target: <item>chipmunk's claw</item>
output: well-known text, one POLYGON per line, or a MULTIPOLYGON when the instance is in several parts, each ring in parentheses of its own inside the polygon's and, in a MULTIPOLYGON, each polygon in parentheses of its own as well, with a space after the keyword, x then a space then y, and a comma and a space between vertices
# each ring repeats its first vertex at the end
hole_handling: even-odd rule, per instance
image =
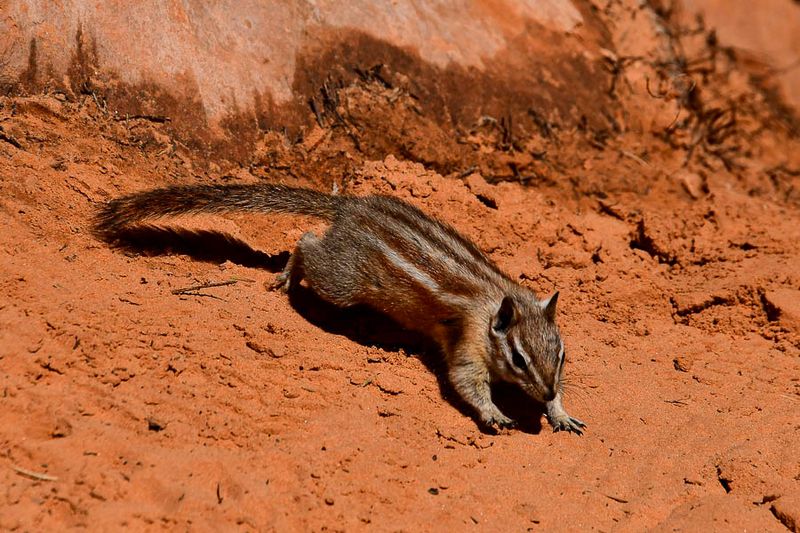
POLYGON ((283 293, 287 294, 292 285, 292 276, 291 265, 289 265, 279 274, 275 278, 275 279, 269 287, 270 290, 275 291, 280 291, 283 293))
POLYGON ((287 294, 290 288, 291 280, 290 278, 291 272, 287 269, 276 275, 273 283, 269 285, 269 289, 273 291, 280 291, 287 294))
POLYGON ((503 429, 512 429, 517 427, 518 422, 498 412, 495 414, 482 421, 487 428, 495 432, 498 432, 503 429))
POLYGON ((565 431, 574 433, 580 436, 583 434, 583 428, 587 427, 585 423, 578 419, 568 416, 549 421, 553 428, 553 432, 565 431))

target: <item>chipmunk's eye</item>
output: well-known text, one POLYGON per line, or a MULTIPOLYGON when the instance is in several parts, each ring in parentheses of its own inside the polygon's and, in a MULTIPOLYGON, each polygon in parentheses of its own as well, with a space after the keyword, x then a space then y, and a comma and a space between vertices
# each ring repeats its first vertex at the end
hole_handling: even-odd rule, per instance
POLYGON ((523 370, 527 370, 527 363, 524 357, 518 352, 516 348, 512 348, 512 362, 518 369, 523 370))

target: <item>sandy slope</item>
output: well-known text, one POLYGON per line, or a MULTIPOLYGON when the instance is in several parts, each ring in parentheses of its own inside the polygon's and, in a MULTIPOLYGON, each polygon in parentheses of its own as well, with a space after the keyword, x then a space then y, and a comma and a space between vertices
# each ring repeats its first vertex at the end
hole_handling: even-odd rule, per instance
MULTIPOLYGON (((541 530, 739 529, 777 531, 800 517, 800 373, 798 316, 800 209, 784 187, 752 192, 763 181, 738 181, 723 170, 706 173, 701 187, 669 152, 652 150, 649 163, 624 155, 642 145, 621 143, 613 150, 575 152, 588 187, 606 187, 609 194, 578 194, 566 183, 539 188, 510 183, 489 186, 479 175, 447 178, 396 158, 358 163, 346 187, 351 194, 386 192, 409 200, 472 236, 506 271, 543 295, 561 290, 559 321, 568 344, 569 410, 590 424, 585 437, 550 432, 537 407, 509 389, 499 391, 504 407, 519 417, 523 428, 498 435, 482 434, 442 384, 435 354, 366 312, 340 313, 307 296, 290 303, 284 295, 265 290, 299 235, 320 223, 288 217, 200 217, 177 221, 167 230, 141 230, 139 237, 150 249, 115 250, 91 237, 89 220, 99 201, 163 183, 223 180, 222 171, 200 169, 150 123, 125 124, 104 118, 88 96, 76 104, 42 96, 4 99, 0 113, 4 132, 18 143, 0 142, 0 385, 0 528, 53 529, 64 526, 222 529, 335 530, 372 526, 382 530, 456 529, 541 530), (180 296, 172 292, 201 282, 237 282, 180 296)), ((255 180, 246 169, 237 169, 224 180, 255 180)))

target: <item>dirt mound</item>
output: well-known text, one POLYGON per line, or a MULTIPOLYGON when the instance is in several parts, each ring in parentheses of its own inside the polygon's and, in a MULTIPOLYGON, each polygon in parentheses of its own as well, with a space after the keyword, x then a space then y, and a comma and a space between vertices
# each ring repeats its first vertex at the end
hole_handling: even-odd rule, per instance
MULTIPOLYGON (((297 135, 277 131, 255 133, 242 163, 207 158, 174 136, 173 125, 147 117, 116 116, 98 95, 54 93, 0 98, 0 346, 0 450, 0 528, 54 529, 66 526, 276 530, 480 528, 504 530, 787 529, 800 522, 800 317, 797 305, 800 288, 800 159, 792 108, 740 57, 691 14, 654 4, 580 3, 606 27, 605 72, 593 121, 576 108, 574 122, 533 106, 504 115, 442 120, 439 108, 419 96, 400 61, 331 83, 306 110, 308 125, 297 135), (131 230, 116 249, 92 237, 90 221, 100 203, 118 195, 164 184, 254 181, 261 179, 361 194, 380 192, 406 199, 468 234, 509 274, 541 295, 560 290, 559 323, 567 343, 568 410, 590 424, 585 437, 550 432, 539 407, 509 388, 496 390, 501 407, 520 418, 522 428, 497 435, 482 433, 450 392, 432 348, 365 311, 337 311, 307 293, 293 299, 267 289, 301 233, 324 225, 297 217, 199 216, 131 230)), ((565 102, 576 95, 564 86, 565 102)))

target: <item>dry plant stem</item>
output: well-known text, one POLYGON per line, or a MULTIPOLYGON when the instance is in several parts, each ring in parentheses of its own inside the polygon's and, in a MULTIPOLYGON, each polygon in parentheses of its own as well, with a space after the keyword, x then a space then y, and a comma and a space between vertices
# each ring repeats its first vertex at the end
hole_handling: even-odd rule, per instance
MULTIPOLYGON (((213 282, 195 285, 193 286, 182 288, 172 290, 171 293, 175 295, 180 295, 192 293, 204 289, 224 286, 236 284, 239 280, 230 280, 222 282, 213 282)), ((199 293, 194 295, 200 295, 199 293)))
POLYGON ((26 469, 16 466, 12 466, 12 468, 15 472, 19 474, 36 480, 45 481, 56 481, 59 479, 57 477, 48 475, 49 474, 40 473, 26 469))

